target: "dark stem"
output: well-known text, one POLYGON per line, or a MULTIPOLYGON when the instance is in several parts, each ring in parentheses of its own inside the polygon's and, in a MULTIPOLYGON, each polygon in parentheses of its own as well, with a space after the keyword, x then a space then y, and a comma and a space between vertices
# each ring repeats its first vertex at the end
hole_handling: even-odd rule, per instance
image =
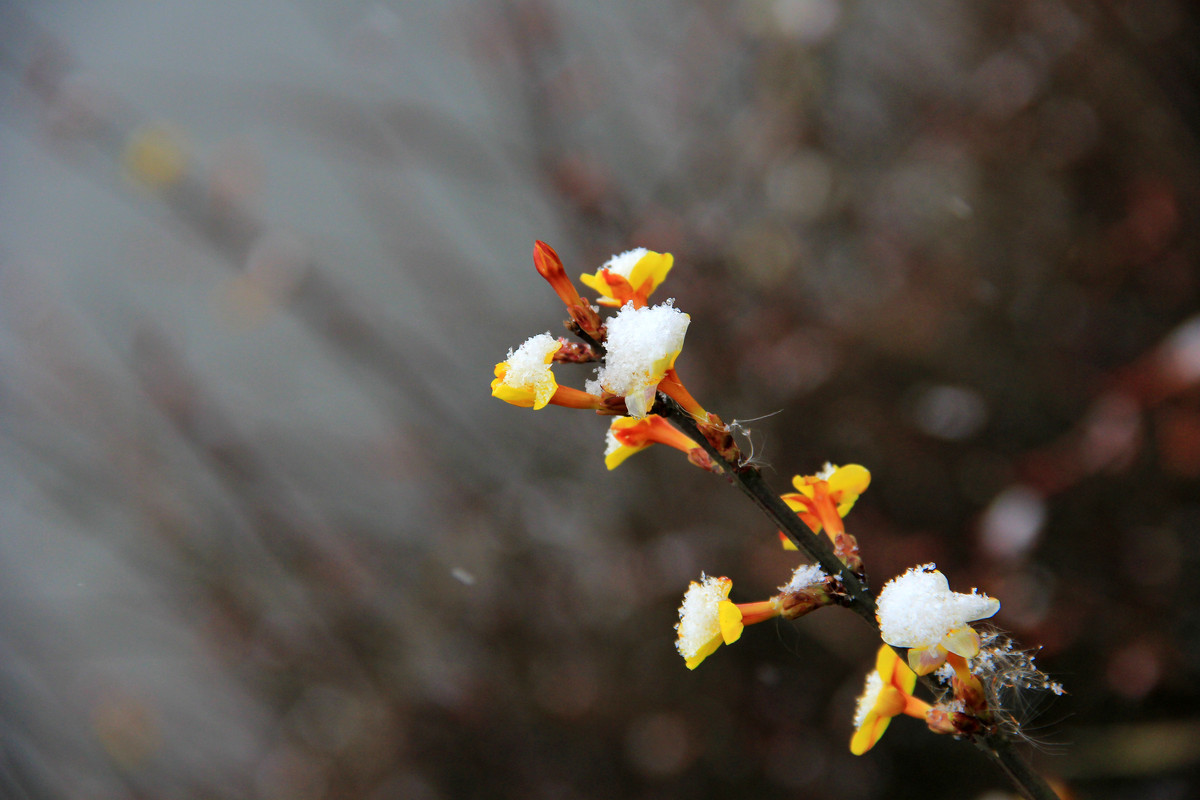
MULTIPOLYGON (((838 559, 828 538, 812 532, 775 492, 768 487, 759 469, 748 465, 731 463, 721 456, 699 429, 696 419, 669 397, 660 392, 657 397, 657 413, 673 422, 702 446, 715 463, 723 469, 725 476, 750 498, 797 547, 816 561, 827 574, 839 576, 845 588, 849 607, 878 631, 875 598, 857 575, 838 559)), ((1001 734, 974 737, 973 742, 1000 767, 1027 800, 1061 800, 1042 776, 1033 770, 1009 740, 1001 734)), ((904 662, 906 650, 895 648, 904 662)), ((931 689, 927 678, 921 682, 931 689)))
POLYGON ((773 490, 768 487, 758 468, 746 465, 733 464, 724 459, 698 428, 695 418, 668 396, 659 393, 660 414, 670 420, 699 442, 715 463, 721 466, 725 475, 769 517, 799 549, 818 563, 827 575, 838 576, 844 586, 848 600, 847 605, 878 630, 875 600, 860 578, 838 558, 828 537, 813 533, 773 490))
POLYGON ((1059 796, 1044 778, 1032 768, 1016 749, 1011 741, 1002 735, 994 735, 975 742, 980 749, 999 765, 1013 783, 1027 800, 1060 800, 1059 796))

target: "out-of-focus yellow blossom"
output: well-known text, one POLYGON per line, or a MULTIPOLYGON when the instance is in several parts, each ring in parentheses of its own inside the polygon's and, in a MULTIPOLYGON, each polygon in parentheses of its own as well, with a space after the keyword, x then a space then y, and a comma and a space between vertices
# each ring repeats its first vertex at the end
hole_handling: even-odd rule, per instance
POLYGON ((673 256, 638 248, 614 256, 593 274, 581 274, 580 281, 600 294, 596 301, 601 305, 621 307, 631 302, 636 309, 645 306, 650 295, 663 281, 673 265, 673 256))
POLYGON ((151 124, 138 129, 128 138, 122 157, 123 164, 128 177, 147 188, 158 189, 176 183, 184 176, 187 165, 187 156, 183 142, 183 136, 174 127, 163 124, 151 124))
POLYGON ((855 732, 851 740, 850 749, 854 755, 861 755, 871 749, 883 735, 893 717, 902 714, 924 719, 930 708, 929 704, 912 696, 917 678, 916 674, 900 660, 890 646, 885 644, 878 650, 875 669, 867 677, 863 692, 858 700, 854 722, 855 732))

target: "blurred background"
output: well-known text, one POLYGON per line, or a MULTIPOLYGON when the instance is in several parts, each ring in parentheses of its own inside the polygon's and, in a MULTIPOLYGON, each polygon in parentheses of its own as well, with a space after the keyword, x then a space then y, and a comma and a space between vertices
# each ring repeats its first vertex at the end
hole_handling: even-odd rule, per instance
MULTIPOLYGON (((0 12, 0 796, 7 798, 536 798, 1003 798, 1011 789, 983 756, 902 717, 868 756, 848 754, 853 705, 877 645, 867 627, 837 608, 791 623, 758 625, 690 673, 674 649, 672 628, 684 587, 703 572, 731 576, 740 603, 770 595, 798 562, 740 493, 669 452, 646 451, 609 474, 601 462, 606 420, 554 407, 535 413, 490 398, 492 366, 530 334, 561 330, 562 307, 531 266, 533 240, 552 243, 575 275, 634 245, 675 253, 677 267, 663 290, 693 317, 679 372, 700 401, 743 427, 743 440, 777 488, 827 462, 866 464, 875 480, 850 517, 875 586, 913 565, 935 560, 961 592, 977 585, 1004 603, 994 622, 1031 648, 1068 696, 1022 698, 1031 759, 1080 798, 1182 800, 1200 793, 1200 234, 1200 18, 1184 0, 726 0, 590 3, 582 0, 7 2, 0 12)), ((589 370, 559 367, 559 381, 581 385, 589 370)))

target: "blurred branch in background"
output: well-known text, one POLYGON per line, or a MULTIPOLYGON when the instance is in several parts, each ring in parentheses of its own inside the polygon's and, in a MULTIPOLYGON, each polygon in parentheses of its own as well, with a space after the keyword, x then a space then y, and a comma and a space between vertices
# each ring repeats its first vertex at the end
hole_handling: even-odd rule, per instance
POLYGON ((1200 462, 1195 11, 1186 3, 753 0, 714 3, 452 2, 416 4, 260 0, 253 3, 7 3, 0 26, 0 667, 6 797, 706 797, 814 795, 835 782, 842 797, 953 797, 1004 785, 1002 776, 969 776, 955 746, 895 730, 864 760, 846 754, 848 712, 874 644, 832 621, 745 638, 725 659, 684 675, 670 640, 680 588, 703 569, 735 570, 739 588, 769 587, 784 561, 742 506, 654 453, 610 476, 602 467, 603 427, 494 407, 485 388, 492 365, 535 324, 558 325, 527 268, 533 239, 553 240, 580 273, 634 244, 676 254, 675 291, 696 320, 683 369, 692 389, 744 418, 759 457, 782 474, 816 470, 825 459, 870 464, 875 483, 854 512, 876 585, 914 562, 933 561, 1004 600, 997 623, 1047 647, 1038 662, 1071 692, 1036 759, 1089 798, 1189 798, 1200 784, 1193 748, 1200 650, 1196 586, 1200 462))

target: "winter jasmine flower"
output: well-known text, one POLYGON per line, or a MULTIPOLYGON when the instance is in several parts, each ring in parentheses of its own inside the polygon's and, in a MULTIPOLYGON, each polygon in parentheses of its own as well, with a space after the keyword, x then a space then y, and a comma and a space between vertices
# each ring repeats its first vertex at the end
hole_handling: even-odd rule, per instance
POLYGON ((700 582, 691 581, 679 610, 679 621, 676 626, 677 636, 676 648, 685 659, 688 669, 693 669, 718 648, 722 643, 731 644, 740 638, 744 626, 741 613, 728 598, 733 583, 730 579, 702 575, 700 582))
POLYGON ((979 653, 979 636, 968 623, 993 616, 1000 609, 999 601, 973 590, 969 595, 950 591, 946 577, 930 563, 910 570, 886 583, 878 598, 878 616, 883 640, 894 647, 909 648, 908 663, 918 675, 928 674, 946 662, 948 652, 969 659, 979 653))
POLYGON ((513 405, 540 409, 549 404, 578 408, 600 409, 603 405, 601 398, 569 387, 559 387, 550 366, 562 344, 548 333, 532 336, 515 351, 510 350, 506 360, 496 365, 491 386, 492 395, 513 405))
POLYGON ((605 465, 612 470, 630 456, 656 443, 664 444, 688 454, 690 460, 707 469, 711 467, 711 460, 698 444, 674 427, 664 418, 655 414, 650 414, 640 419, 624 416, 615 418, 610 424, 606 437, 605 465))
POLYGON ((580 275, 580 281, 600 294, 597 302, 603 305, 619 307, 631 302, 637 308, 645 306, 651 293, 662 283, 673 264, 673 256, 669 254, 660 254, 641 247, 614 256, 593 274, 580 275))
POLYGON ((868 674, 863 691, 857 702, 854 723, 855 732, 851 740, 850 749, 854 755, 861 755, 869 750, 876 744, 888 727, 893 717, 903 714, 923 719, 930 708, 929 704, 916 698, 912 694, 917 678, 916 674, 900 660, 891 647, 885 644, 878 650, 875 670, 868 674))
POLYGON ((676 645, 679 652, 685 659, 688 669, 693 669, 722 644, 731 644, 739 639, 745 626, 780 616, 781 610, 778 598, 736 605, 727 599, 733 583, 728 579, 702 575, 700 582, 691 581, 679 610, 679 621, 675 627, 678 635, 676 645))
POLYGON ((624 398, 630 416, 640 418, 645 416, 653 405, 659 385, 672 369, 681 350, 690 318, 668 302, 659 306, 636 308, 630 302, 607 322, 606 356, 604 365, 598 371, 597 382, 605 391, 624 398))

